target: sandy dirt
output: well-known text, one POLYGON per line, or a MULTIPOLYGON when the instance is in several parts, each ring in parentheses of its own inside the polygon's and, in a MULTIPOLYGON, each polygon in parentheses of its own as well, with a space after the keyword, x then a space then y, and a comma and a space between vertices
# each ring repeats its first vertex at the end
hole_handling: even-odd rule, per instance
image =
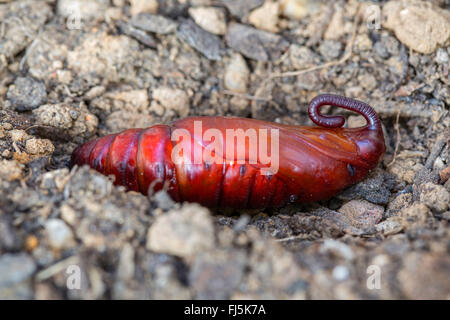
MULTIPOLYGON (((449 167, 450 105, 449 76, 450 6, 448 1, 365 1, 253 0, 114 0, 0 1, 0 299, 424 299, 450 299, 449 167), (329 200, 307 205, 289 205, 280 209, 254 210, 211 210, 196 204, 175 204, 164 191, 149 197, 114 186, 112 180, 86 167, 68 169, 70 156, 75 147, 93 138, 133 127, 144 127, 193 115, 239 116, 298 125, 312 125, 307 114, 307 104, 315 95, 328 92, 349 96, 370 103, 381 117, 385 133, 386 153, 380 165, 366 179, 329 200)), ((333 109, 347 117, 350 128, 364 124, 363 117, 333 109)))

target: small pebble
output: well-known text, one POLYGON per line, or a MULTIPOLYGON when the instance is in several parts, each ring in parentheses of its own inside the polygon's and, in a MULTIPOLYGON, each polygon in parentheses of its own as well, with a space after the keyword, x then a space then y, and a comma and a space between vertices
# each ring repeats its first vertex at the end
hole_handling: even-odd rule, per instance
POLYGON ((306 46, 301 46, 297 44, 292 44, 289 49, 289 59, 291 64, 294 69, 301 69, 310 67, 315 65, 320 62, 319 56, 306 46))
POLYGON ((27 279, 33 274, 36 269, 36 265, 33 259, 27 254, 22 253, 14 254, 7 253, 0 256, 0 288, 7 287, 21 282, 27 279))
POLYGON ((22 174, 24 167, 24 166, 15 160, 9 160, 3 159, 5 160, 0 161, 0 179, 4 179, 8 181, 19 180, 22 178, 22 174))
POLYGON ((177 27, 177 23, 170 19, 160 15, 151 14, 147 13, 140 13, 140 14, 133 16, 130 22, 132 26, 146 31, 155 33, 160 34, 167 34, 175 32, 177 27))
POLYGON ((63 204, 61 207, 60 212, 61 210, 61 218, 70 225, 74 225, 76 221, 76 213, 74 209, 68 205, 67 204, 63 204))
POLYGON ((148 232, 147 241, 147 248, 152 251, 171 254, 182 257, 188 257, 204 251, 213 247, 214 243, 214 230, 213 223, 208 210, 197 204, 186 204, 180 209, 175 209, 157 217, 156 221, 153 223, 148 232))
POLYGON ((339 265, 333 268, 333 276, 336 280, 341 281, 348 279, 350 273, 347 267, 345 266, 339 265))
POLYGON ((279 2, 266 1, 263 6, 253 10, 250 14, 248 19, 251 24, 257 28, 263 30, 275 33, 279 31, 277 24, 278 24, 279 8, 279 2))
POLYGON ((363 88, 370 91, 376 88, 377 84, 377 80, 376 79, 372 74, 368 73, 363 73, 358 76, 358 81, 363 88))
POLYGON ((355 255, 351 247, 340 241, 332 239, 326 239, 321 246, 319 251, 322 253, 332 252, 345 259, 350 261, 353 260, 355 255))
POLYGON ((17 251, 21 249, 22 245, 21 237, 19 236, 18 229, 13 226, 11 220, 8 216, 4 215, 0 215, 0 250, 4 252, 7 251, 17 251))
POLYGON ((247 92, 247 87, 248 81, 250 74, 248 67, 243 57, 239 54, 235 54, 231 59, 226 67, 224 77, 224 84, 225 88, 234 92, 243 93, 247 92))
POLYGON ((18 111, 28 111, 36 108, 47 101, 47 94, 45 85, 41 82, 37 81, 32 78, 28 77, 18 77, 15 81, 9 88, 7 95, 7 99, 11 101, 11 105, 18 111))
POLYGON ((182 90, 178 89, 174 89, 167 87, 160 87, 153 90, 152 96, 154 100, 158 101, 161 105, 167 109, 176 111, 181 117, 186 117, 189 112, 189 98, 186 93, 182 90))
POLYGON ((436 53, 436 59, 435 57, 436 62, 440 64, 444 64, 448 63, 449 59, 449 56, 445 49, 439 47, 436 53))
POLYGON ((43 139, 33 138, 26 141, 26 152, 32 155, 45 155, 52 154, 55 150, 54 146, 50 140, 46 139, 43 139))
POLYGON ((198 26, 211 33, 219 35, 224 35, 226 32, 226 23, 225 14, 223 10, 219 8, 209 7, 191 7, 188 12, 198 26))
POLYGON ((428 182, 421 186, 420 187, 421 191, 420 196, 420 201, 424 203, 429 207, 439 212, 443 212, 447 210, 449 206, 450 200, 450 195, 444 186, 435 184, 430 182, 428 182))
POLYGON ((24 246, 26 250, 30 252, 37 248, 39 244, 39 242, 38 238, 34 235, 28 235, 25 240, 24 246))
POLYGON ((184 21, 186 22, 181 23, 177 32, 177 36, 182 40, 195 49, 201 53, 210 60, 220 60, 223 52, 221 41, 219 37, 213 34, 206 31, 200 27, 191 20, 184 21))
POLYGON ((344 22, 344 10, 339 6, 338 5, 333 15, 323 36, 324 40, 337 40, 343 36, 346 32, 346 25, 344 22))
POLYGON ((405 208, 398 212, 397 216, 401 218, 404 227, 409 228, 415 225, 423 225, 432 214, 427 206, 423 203, 419 203, 415 202, 410 206, 405 208))
POLYGON ((310 0, 281 0, 280 3, 281 11, 284 16, 288 17, 293 19, 300 20, 307 16, 307 15, 311 15, 316 13, 320 11, 321 4, 320 1, 310 0))
POLYGON ((403 228, 402 220, 397 217, 391 217, 375 225, 377 232, 381 232, 384 236, 395 234, 400 232, 404 229, 403 228))
POLYGON ((437 46, 445 45, 450 37, 450 21, 447 11, 431 4, 428 6, 422 5, 420 1, 416 2, 390 1, 383 6, 382 15, 385 17, 383 27, 393 31, 398 39, 404 44, 413 50, 423 54, 429 54, 435 51, 437 46))
POLYGON ((102 18, 107 7, 106 3, 104 1, 92 0, 58 0, 57 7, 57 13, 61 16, 74 19, 79 17, 81 21, 81 19, 87 20, 94 19, 98 19, 102 18))
POLYGON ((365 200, 351 200, 343 205, 338 211, 343 214, 351 220, 351 225, 357 227, 360 229, 369 229, 379 222, 383 216, 384 208, 381 206, 373 204, 365 200))
POLYGON ((11 154, 11 151, 7 149, 6 149, 2 152, 1 156, 4 158, 10 158, 11 154))
POLYGON ((131 37, 132 37, 141 43, 151 48, 156 48, 157 46, 156 40, 153 36, 142 30, 135 28, 129 24, 124 22, 125 21, 117 21, 117 25, 118 25, 122 33, 123 33, 131 37))
POLYGON ((52 248, 57 250, 65 248, 73 244, 73 233, 71 229, 67 225, 65 222, 59 219, 49 219, 45 224, 45 228, 49 243, 52 248))
POLYGON ((90 101, 104 94, 106 90, 107 89, 103 86, 94 86, 96 87, 92 87, 89 91, 87 91, 83 98, 89 101, 90 101))
POLYGON ((320 53, 324 56, 327 61, 335 60, 336 59, 340 56, 342 49, 342 44, 340 41, 332 40, 326 40, 321 43, 321 44, 319 48, 320 53))
POLYGON ((450 166, 445 167, 447 168, 442 169, 439 173, 440 179, 443 182, 441 183, 446 183, 450 178, 450 166))
POLYGON ((57 70, 56 72, 58 80, 59 81, 64 84, 70 84, 73 79, 73 76, 71 71, 69 70, 57 70))
POLYGON ((13 129, 13 128, 12 124, 11 124, 7 122, 5 123, 3 123, 2 126, 4 130, 9 130, 13 129))
POLYGON ((14 130, 10 130, 8 133, 10 137, 13 142, 23 142, 31 137, 27 134, 25 130, 15 129, 14 130))
POLYGON ((238 23, 232 23, 229 27, 226 36, 226 41, 229 47, 252 59, 263 61, 275 60, 280 57, 283 52, 288 48, 289 44, 283 37, 269 32, 260 30, 238 23))
POLYGON ((238 0, 220 0, 220 1, 228 10, 232 15, 240 19, 244 18, 247 14, 248 15, 251 10, 260 6, 264 3, 264 0, 244 0, 246 1, 238 0))

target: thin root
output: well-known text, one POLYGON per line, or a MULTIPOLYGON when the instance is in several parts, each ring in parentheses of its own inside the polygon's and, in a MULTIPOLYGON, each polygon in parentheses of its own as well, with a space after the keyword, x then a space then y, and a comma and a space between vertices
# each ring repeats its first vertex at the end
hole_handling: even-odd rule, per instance
POLYGON ((401 107, 397 112, 396 119, 394 126, 394 127, 396 131, 396 143, 394 151, 393 159, 392 160, 386 167, 388 167, 392 166, 395 162, 396 161, 399 147, 400 146, 401 138, 399 127, 399 119, 401 111, 401 107))

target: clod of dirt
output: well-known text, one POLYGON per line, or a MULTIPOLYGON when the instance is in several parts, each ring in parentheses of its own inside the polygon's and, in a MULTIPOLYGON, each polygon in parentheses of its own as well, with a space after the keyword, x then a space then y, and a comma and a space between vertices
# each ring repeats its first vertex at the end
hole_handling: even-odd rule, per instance
POLYGON ((250 229, 247 234, 252 246, 248 261, 250 271, 246 278, 245 282, 248 286, 243 286, 243 292, 235 294, 232 298, 239 299, 282 299, 292 295, 300 298, 304 298, 305 280, 304 275, 299 268, 295 266, 295 260, 292 253, 281 248, 279 244, 262 236, 254 229, 250 229))
POLYGON ((392 216, 392 215, 397 213, 404 208, 408 207, 412 204, 413 200, 413 196, 412 193, 408 192, 403 192, 405 193, 401 193, 398 195, 388 204, 387 209, 386 216, 392 216))
POLYGON ((435 184, 430 182, 428 182, 420 186, 421 191, 420 196, 420 201, 426 204, 430 208, 438 212, 443 212, 447 210, 449 206, 450 202, 450 195, 444 186, 435 184))
POLYGON ((301 46, 297 44, 292 44, 289 49, 289 62, 293 69, 297 69, 308 68, 312 66, 316 65, 320 63, 320 57, 316 54, 310 49, 306 46, 301 46))
POLYGON ((158 208, 160 208, 163 210, 167 210, 171 209, 175 206, 175 202, 173 200, 167 192, 163 190, 161 190, 157 192, 152 196, 151 200, 154 201, 158 208))
POLYGON ((213 247, 215 242, 214 237, 214 230, 211 218, 208 210, 196 204, 186 204, 179 210, 173 210, 163 215, 159 216, 149 230, 147 240, 147 248, 156 252, 167 253, 186 258, 213 247))
POLYGON ((27 153, 33 156, 41 157, 43 156, 50 155, 54 152, 55 148, 51 141, 47 139, 45 139, 31 138, 26 141, 26 146, 25 148, 27 153))
POLYGON ((153 90, 152 97, 153 99, 167 110, 172 110, 177 112, 180 117, 186 117, 189 112, 189 98, 185 92, 185 91, 177 89, 173 89, 168 87, 160 87, 153 90))
POLYGON ((285 39, 278 35, 269 32, 263 31, 238 23, 232 23, 229 27, 226 36, 226 41, 229 46, 247 57, 253 59, 263 61, 276 60, 288 48, 289 44, 285 39))
POLYGON ((400 41, 415 51, 425 54, 429 54, 435 51, 437 46, 442 46, 447 44, 450 39, 450 13, 446 10, 441 9, 428 2, 420 1, 413 1, 409 2, 399 1, 390 1, 383 6, 383 14, 386 18, 383 24, 383 26, 395 32, 395 34, 400 41))
POLYGON ((320 53, 324 56, 327 61, 335 60, 336 59, 340 56, 342 49, 342 44, 340 41, 332 40, 326 40, 324 41, 323 41, 319 48, 320 53))
POLYGON ((417 226, 420 227, 428 222, 427 221, 432 215, 430 211, 426 205, 422 203, 415 203, 408 207, 403 209, 398 213, 398 217, 402 219, 403 224, 405 228, 413 228, 417 226))
POLYGON ((418 158, 414 157, 415 158, 403 158, 397 159, 393 165, 388 168, 388 171, 396 176, 399 180, 403 180, 409 183, 413 183, 414 178, 417 173, 424 169, 424 166, 418 158))
POLYGON ((188 12, 197 25, 198 25, 205 30, 211 33, 219 35, 224 35, 226 32, 226 27, 227 27, 226 23, 225 14, 224 10, 220 8, 210 7, 196 7, 194 8, 190 8, 188 12))
POLYGON ((67 168, 63 168, 49 172, 46 172, 39 177, 40 181, 40 188, 44 190, 51 191, 57 193, 61 193, 64 189, 70 178, 69 171, 67 168))
POLYGON ((377 208, 378 212, 373 218, 363 213, 357 212, 350 207, 354 204, 350 204, 347 208, 344 206, 344 214, 322 207, 311 212, 311 215, 318 217, 320 220, 314 223, 315 229, 320 231, 323 234, 335 237, 345 233, 355 235, 373 234, 375 231, 374 225, 381 219, 380 210, 377 208))
POLYGON ((96 131, 98 124, 98 118, 87 110, 86 106, 82 105, 77 106, 63 103, 60 104, 50 104, 44 105, 33 111, 36 117, 38 125, 48 126, 62 131, 69 135, 74 137, 75 141, 79 141, 83 138, 91 138, 96 131))
POLYGON ((390 190, 393 184, 392 177, 390 176, 380 169, 375 169, 369 176, 368 178, 357 184, 345 190, 336 197, 341 199, 350 200, 356 198, 361 198, 373 203, 378 204, 385 204, 388 202, 390 194, 390 190))
POLYGON ((241 250, 228 250, 221 249, 217 250, 213 250, 202 253, 196 256, 192 265, 189 275, 189 282, 192 283, 196 298, 201 299, 211 298, 214 299, 229 299, 233 291, 236 290, 241 283, 247 261, 245 253, 241 250))
MULTIPOLYGON (((81 241, 83 245, 100 252, 111 246, 112 247, 116 246, 124 241, 129 241, 131 237, 137 237, 140 241, 145 242, 145 235, 148 228, 147 224, 149 203, 147 199, 141 195, 136 193, 125 193, 122 188, 114 188, 111 180, 106 177, 95 172, 84 166, 84 167, 73 169, 70 174, 70 178, 64 187, 63 194, 67 196, 67 200, 63 203, 70 207, 76 213, 76 217, 71 220, 77 221, 77 226, 74 230, 76 237, 81 241)), ((56 177, 54 178, 64 180, 64 177, 56 177)), ((56 179, 53 185, 58 186, 56 179)), ((60 194, 56 189, 56 194, 60 194)))
POLYGON ((135 27, 146 31, 151 32, 158 34, 167 34, 175 32, 177 28, 177 23, 170 19, 160 15, 156 15, 147 13, 139 13, 130 19, 130 24, 135 27))
POLYGON ((31 137, 30 136, 25 130, 16 129, 15 129, 8 131, 8 135, 13 142, 24 142, 31 137))
POLYGON ((11 101, 11 105, 18 111, 28 111, 36 108, 47 101, 47 94, 45 85, 41 82, 37 81, 30 77, 18 77, 15 81, 9 88, 7 94, 7 98, 11 101))
POLYGON ((0 55, 4 55, 8 58, 12 58, 27 47, 36 37, 39 31, 45 23, 47 21, 53 16, 53 11, 49 4, 44 2, 29 0, 23 1, 13 1, 5 5, 0 8, 0 19, 5 25, 5 33, 0 40, 0 55))
POLYGON ((104 119, 104 121, 106 128, 101 128, 100 133, 102 136, 106 133, 122 131, 131 127, 142 128, 150 126, 153 120, 149 113, 149 98, 147 90, 129 90, 124 91, 114 91, 108 92, 96 99, 92 100, 89 107, 100 119, 104 119))
POLYGON ((192 47, 197 50, 210 60, 221 60, 223 52, 221 41, 219 37, 208 32, 203 29, 196 24, 191 20, 186 20, 180 24, 177 32, 177 36, 182 40, 192 47))
POLYGON ((448 280, 448 270, 450 270, 450 258, 447 254, 431 253, 426 253, 412 252, 405 257, 403 266, 398 275, 399 283, 405 296, 409 299, 439 299, 444 297, 448 298, 450 290, 450 283, 448 280))
POLYGON ((131 83, 136 82, 136 64, 142 54, 137 41, 124 35, 118 36, 109 35, 105 33, 99 34, 86 34, 82 39, 80 45, 76 46, 74 50, 68 52, 67 57, 67 63, 69 68, 78 74, 78 76, 88 82, 95 82, 95 77, 101 77, 113 82, 129 81, 131 83))
POLYGON ((364 200, 351 200, 342 206, 338 211, 354 221, 352 224, 353 225, 360 229, 369 229, 379 222, 383 216, 384 210, 383 206, 376 205, 364 200))
POLYGON ((8 181, 20 180, 22 178, 22 174, 24 167, 24 166, 15 160, 7 160, 5 159, 0 162, 0 179, 4 179, 8 181))

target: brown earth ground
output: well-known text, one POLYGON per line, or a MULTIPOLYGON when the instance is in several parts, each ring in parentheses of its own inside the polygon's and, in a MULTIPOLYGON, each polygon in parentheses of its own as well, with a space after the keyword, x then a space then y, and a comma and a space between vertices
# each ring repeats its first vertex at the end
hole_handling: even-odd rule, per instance
MULTIPOLYGON (((0 11, 0 298, 73 299, 120 299, 139 298, 162 299, 219 299, 238 298, 261 299, 387 299, 450 298, 449 165, 449 1, 391 1, 361 2, 356 1, 260 0, 95 0, 1 1, 0 11), (125 129, 167 122, 190 115, 234 115, 294 124, 312 125, 306 113, 308 100, 324 91, 341 94, 371 103, 380 116, 386 133, 387 152, 381 164, 367 179, 327 201, 310 205, 290 205, 278 210, 210 210, 195 204, 174 204, 163 191, 148 197, 113 186, 112 180, 84 167, 68 170, 68 162, 74 147, 92 138, 125 129), (70 277, 80 271, 81 284, 70 277)), ((348 125, 356 127, 364 123, 361 117, 348 113, 348 125)))

